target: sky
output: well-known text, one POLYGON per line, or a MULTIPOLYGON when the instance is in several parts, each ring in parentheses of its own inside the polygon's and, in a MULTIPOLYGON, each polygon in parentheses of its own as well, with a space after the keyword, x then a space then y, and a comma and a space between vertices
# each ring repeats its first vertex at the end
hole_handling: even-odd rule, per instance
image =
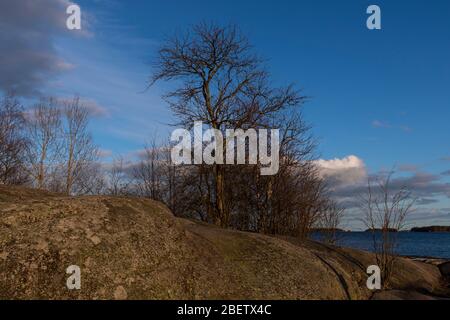
MULTIPOLYGON (((27 105, 42 95, 54 95, 61 97, 80 95, 95 112, 91 127, 96 143, 101 146, 105 163, 118 154, 133 157, 155 136, 160 140, 167 140, 173 128, 168 125, 174 120, 166 104, 161 98, 166 89, 163 83, 146 90, 147 81, 151 74, 151 62, 159 46, 165 38, 202 21, 237 25, 253 44, 255 52, 265 58, 275 87, 294 83, 309 99, 304 108, 304 114, 319 142, 317 153, 323 176, 333 181, 336 191, 344 200, 354 195, 356 187, 372 175, 395 167, 398 172, 395 183, 406 183, 419 193, 419 206, 410 219, 411 225, 450 224, 450 131, 448 125, 450 111, 450 2, 445 0, 427 1, 355 1, 233 0, 226 1, 100 0, 0 0, 0 91, 15 90, 27 105), (82 15, 82 30, 68 30, 65 26, 66 8, 72 3, 79 4, 82 15), (367 6, 375 4, 381 8, 382 30, 370 30, 366 28, 367 6)), ((346 223, 353 228, 355 216, 350 214, 346 223)))

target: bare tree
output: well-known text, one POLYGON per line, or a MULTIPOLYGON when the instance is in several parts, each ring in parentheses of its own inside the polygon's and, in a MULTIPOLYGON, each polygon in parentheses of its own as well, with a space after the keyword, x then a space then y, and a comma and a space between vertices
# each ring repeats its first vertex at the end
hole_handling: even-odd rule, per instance
POLYGON ((27 152, 27 159, 29 168, 29 172, 35 186, 40 189, 48 188, 49 182, 49 178, 54 177, 53 172, 57 169, 61 159, 61 135, 62 131, 61 122, 61 112, 57 105, 56 99, 51 98, 43 99, 28 112, 27 127, 27 133, 30 143, 27 152))
POLYGON ((77 179, 75 181, 73 189, 73 194, 87 194, 94 195, 105 194, 107 187, 107 182, 105 178, 104 171, 102 164, 96 161, 87 161, 81 168, 77 175, 77 179))
POLYGON ((178 214, 180 209, 182 209, 178 206, 180 195, 184 194, 180 190, 180 172, 177 167, 177 165, 173 164, 171 160, 171 152, 170 143, 168 143, 160 147, 161 171, 162 179, 164 183, 164 202, 174 214, 178 214))
MULTIPOLYGON (((261 60, 254 55, 248 42, 235 27, 222 27, 211 24, 201 24, 194 27, 191 33, 183 36, 177 36, 167 41, 159 51, 159 56, 154 65, 154 73, 150 84, 163 80, 178 80, 180 84, 178 88, 168 93, 165 97, 174 113, 180 119, 179 124, 187 128, 192 128, 194 121, 201 121, 205 124, 224 133, 225 129, 252 128, 272 128, 280 123, 273 123, 277 115, 289 108, 299 106, 304 99, 291 87, 276 89, 269 87, 269 75, 262 67, 261 60)), ((217 163, 209 167, 208 180, 203 179, 208 185, 208 192, 202 194, 209 198, 202 201, 207 207, 206 211, 212 222, 223 227, 228 227, 230 223, 232 202, 227 199, 227 189, 231 182, 226 181, 226 167, 217 163)), ((205 173, 205 166, 201 172, 205 173)))
POLYGON ((171 162, 171 154, 170 143, 164 144, 157 144, 154 138, 151 143, 145 147, 141 155, 141 159, 138 163, 131 166, 132 170, 127 170, 132 179, 132 183, 127 186, 128 191, 132 193, 155 200, 160 201, 167 205, 175 215, 182 216, 188 211, 193 208, 188 209, 192 195, 189 195, 189 182, 191 175, 191 171, 181 169, 171 162))
POLYGON ((338 230, 345 212, 345 208, 341 207, 335 200, 329 199, 324 203, 317 226, 322 235, 322 241, 328 244, 334 245, 339 241, 338 230))
POLYGON ((64 131, 63 135, 64 157, 63 167, 64 185, 64 191, 66 194, 81 193, 89 193, 92 185, 98 177, 93 177, 85 172, 99 172, 95 165, 99 155, 98 148, 93 143, 91 135, 88 130, 89 116, 89 109, 82 105, 78 96, 70 100, 65 102, 64 111, 64 131))
POLYGON ((110 169, 107 174, 107 181, 108 185, 107 192, 108 194, 116 196, 123 195, 129 193, 129 187, 130 183, 128 174, 127 174, 123 157, 119 156, 113 160, 112 165, 110 169))
POLYGON ((397 241, 397 232, 404 228, 406 219, 408 215, 413 209, 416 200, 412 195, 412 193, 405 185, 395 189, 392 185, 393 170, 385 176, 376 178, 374 182, 369 179, 368 182, 367 193, 361 197, 360 203, 360 207, 364 215, 362 220, 372 234, 373 246, 377 263, 381 270, 383 283, 383 287, 388 287, 397 255, 396 251, 397 241))
POLYGON ((5 184, 25 184, 28 180, 25 168, 25 152, 28 146, 28 141, 24 134, 24 128, 26 123, 23 108, 17 99, 11 94, 7 94, 0 103, 0 183, 5 184))
POLYGON ((139 194, 157 201, 163 201, 163 193, 162 168, 163 164, 162 162, 160 148, 156 144, 154 140, 151 145, 144 148, 142 159, 134 168, 132 174, 136 182, 136 186, 138 190, 139 194))

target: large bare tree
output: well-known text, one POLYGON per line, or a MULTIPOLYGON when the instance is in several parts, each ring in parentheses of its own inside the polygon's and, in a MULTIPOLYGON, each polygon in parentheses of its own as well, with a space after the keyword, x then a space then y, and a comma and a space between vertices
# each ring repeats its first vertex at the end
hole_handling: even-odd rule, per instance
MULTIPOLYGON (((272 88, 269 83, 269 76, 262 66, 261 60, 254 54, 246 38, 234 27, 224 27, 204 23, 193 27, 188 34, 175 36, 164 43, 155 62, 150 85, 160 80, 173 81, 178 87, 164 95, 172 110, 179 120, 178 124, 190 129, 197 120, 210 127, 225 132, 225 129, 270 128, 276 127, 280 124, 275 122, 277 116, 288 108, 299 106, 304 99, 290 86, 283 88, 272 88)), ((227 197, 226 167, 217 163, 211 166, 211 172, 207 174, 211 184, 205 202, 208 206, 207 211, 211 219, 216 224, 227 228, 230 222, 230 202, 227 197)))

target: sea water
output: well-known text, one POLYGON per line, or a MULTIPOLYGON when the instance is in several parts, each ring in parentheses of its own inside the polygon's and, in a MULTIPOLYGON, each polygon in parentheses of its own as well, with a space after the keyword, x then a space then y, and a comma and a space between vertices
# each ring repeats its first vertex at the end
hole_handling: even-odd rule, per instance
MULTIPOLYGON (((396 252, 400 255, 406 256, 429 257, 441 258, 446 259, 450 259, 450 233, 430 233, 408 232, 399 232, 394 235, 397 239, 396 244, 396 252)), ((337 243, 338 246, 353 248, 368 251, 373 251, 374 246, 371 232, 338 232, 337 235, 338 242, 337 243)), ((311 238, 320 241, 321 237, 320 233, 314 233, 311 238)))

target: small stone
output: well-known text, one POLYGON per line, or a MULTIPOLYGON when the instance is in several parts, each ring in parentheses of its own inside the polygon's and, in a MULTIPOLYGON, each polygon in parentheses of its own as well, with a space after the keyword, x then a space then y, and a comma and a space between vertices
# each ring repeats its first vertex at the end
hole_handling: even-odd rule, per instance
POLYGON ((119 286, 115 289, 114 294, 114 299, 117 300, 126 300, 127 298, 127 293, 124 287, 123 286, 119 286))
POLYGON ((45 240, 40 239, 36 245, 35 248, 38 250, 48 252, 48 242, 44 241, 45 240))
POLYGON ((101 239, 97 236, 95 235, 91 237, 90 236, 90 240, 96 245, 100 244, 101 243, 101 239))
POLYGON ((440 270, 442 275, 445 277, 450 278, 450 262, 447 262, 440 264, 439 267, 440 270))

